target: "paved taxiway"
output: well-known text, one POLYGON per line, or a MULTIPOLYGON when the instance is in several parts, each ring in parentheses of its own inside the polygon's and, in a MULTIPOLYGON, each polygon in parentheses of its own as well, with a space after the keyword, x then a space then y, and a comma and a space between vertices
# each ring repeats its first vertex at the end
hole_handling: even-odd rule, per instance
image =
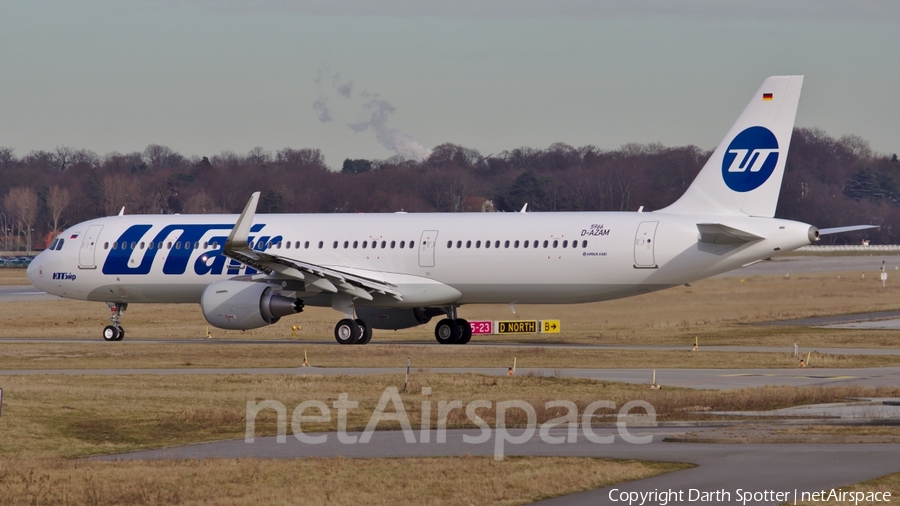
MULTIPOLYGON (((539 504, 561 506, 588 504, 621 504, 610 501, 609 494, 611 487, 621 491, 684 490, 686 500, 689 488, 710 491, 724 489, 732 493, 733 504, 737 488, 747 491, 819 491, 867 480, 900 470, 896 457, 900 449, 900 444, 839 445, 666 443, 661 441, 666 437, 698 429, 648 428, 628 429, 635 436, 653 434, 653 441, 648 444, 626 443, 617 433, 617 429, 596 428, 597 435, 615 435, 613 444, 599 444, 588 442, 580 432, 577 443, 548 444, 536 434, 525 443, 503 445, 506 456, 571 456, 690 462, 699 467, 610 487, 588 491, 545 501, 539 504)), ((494 455, 495 438, 479 444, 471 444, 463 441, 463 435, 478 436, 481 430, 447 430, 447 443, 437 443, 435 431, 430 432, 429 442, 407 443, 402 431, 377 431, 366 444, 341 444, 334 433, 329 433, 325 443, 316 445, 302 444, 289 434, 285 443, 277 443, 275 437, 261 437, 250 443, 238 440, 199 444, 92 458, 94 460, 229 458, 293 458, 316 457, 387 458, 430 456, 494 455)), ((747 502, 747 504, 775 504, 774 501, 747 502)), ((521 435, 523 430, 509 430, 511 436, 521 435)), ((554 429, 550 435, 565 435, 564 431, 554 429)), ((414 431, 415 439, 420 440, 420 431, 414 431)), ((691 504, 685 501, 672 504, 691 504)))
MULTIPOLYGON (((657 383, 665 387, 677 387, 724 390, 771 385, 804 386, 856 385, 869 387, 884 386, 900 387, 900 367, 884 367, 880 368, 830 369, 657 369, 657 383)), ((0 370, 0 375, 131 375, 141 374, 160 375, 238 374, 261 375, 280 374, 303 375, 340 375, 405 374, 406 368, 337 368, 299 367, 295 368, 179 368, 157 369, 72 369, 0 370)), ((517 375, 556 376, 638 384, 650 384, 652 373, 650 369, 557 369, 521 368, 517 369, 517 375)), ((423 372, 460 374, 465 373, 506 376, 507 368, 414 368, 412 374, 423 372)))

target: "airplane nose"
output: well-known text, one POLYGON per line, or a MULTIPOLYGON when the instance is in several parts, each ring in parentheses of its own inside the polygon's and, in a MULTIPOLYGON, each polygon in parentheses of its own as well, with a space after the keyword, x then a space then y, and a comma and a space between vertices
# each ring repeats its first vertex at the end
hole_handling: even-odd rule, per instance
POLYGON ((33 286, 39 287, 38 284, 43 277, 43 270, 42 266, 44 253, 42 252, 37 255, 28 265, 26 271, 27 278, 33 286))

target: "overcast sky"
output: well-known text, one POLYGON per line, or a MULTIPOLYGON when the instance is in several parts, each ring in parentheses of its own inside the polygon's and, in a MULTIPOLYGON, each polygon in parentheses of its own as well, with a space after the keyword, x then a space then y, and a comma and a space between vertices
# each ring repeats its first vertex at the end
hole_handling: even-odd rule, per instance
POLYGON ((227 149, 241 154, 258 145, 273 151, 286 147, 322 149, 331 168, 339 168, 344 158, 386 158, 397 153, 418 157, 440 143, 453 142, 489 154, 524 146, 544 148, 555 142, 613 149, 629 142, 715 147, 765 77, 778 74, 806 74, 797 125, 822 128, 831 135, 858 134, 882 154, 900 151, 900 1, 760 0, 729 2, 718 0, 543 1, 529 0, 478 1, 344 0, 295 1, 5 0, 0 5, 0 146, 14 147, 17 155, 61 145, 91 149, 99 153, 141 151, 150 143, 164 144, 186 155, 211 155, 227 149))

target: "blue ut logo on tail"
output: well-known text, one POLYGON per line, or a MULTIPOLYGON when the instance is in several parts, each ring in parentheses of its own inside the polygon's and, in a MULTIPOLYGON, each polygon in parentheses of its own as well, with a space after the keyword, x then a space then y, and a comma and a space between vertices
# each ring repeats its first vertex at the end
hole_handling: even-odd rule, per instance
POLYGON ((769 129, 759 126, 754 126, 744 130, 735 137, 729 145, 722 162, 722 176, 727 186, 735 192, 746 192, 754 190, 767 181, 776 167, 779 155, 778 143, 776 137, 769 129))

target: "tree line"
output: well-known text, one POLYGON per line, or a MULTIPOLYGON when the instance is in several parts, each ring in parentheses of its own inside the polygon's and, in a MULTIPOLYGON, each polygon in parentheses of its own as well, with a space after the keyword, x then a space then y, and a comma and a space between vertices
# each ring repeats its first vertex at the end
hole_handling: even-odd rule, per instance
MULTIPOLYGON (((339 171, 330 171, 320 150, 287 148, 273 152, 257 147, 242 155, 227 151, 208 157, 186 157, 165 146, 150 144, 143 152, 99 154, 62 145, 50 151, 33 151, 18 158, 12 148, 0 148, 0 243, 2 250, 42 249, 66 226, 93 218, 117 214, 124 207, 126 213, 240 213, 252 191, 261 191, 260 213, 454 212, 517 211, 527 203, 529 211, 633 211, 642 205, 646 211, 663 208, 678 198, 688 187, 711 153, 695 146, 667 147, 660 144, 628 144, 614 150, 556 143, 543 150, 526 147, 489 155, 455 144, 441 144, 423 161, 412 161, 396 156, 382 160, 346 159, 339 171)), ((835 139, 819 129, 795 128, 776 217, 808 222, 822 228, 856 224, 880 224, 880 230, 828 237, 829 241, 857 242, 864 236, 874 243, 900 243, 900 161, 896 155, 875 154, 864 139, 851 135, 835 139)))

